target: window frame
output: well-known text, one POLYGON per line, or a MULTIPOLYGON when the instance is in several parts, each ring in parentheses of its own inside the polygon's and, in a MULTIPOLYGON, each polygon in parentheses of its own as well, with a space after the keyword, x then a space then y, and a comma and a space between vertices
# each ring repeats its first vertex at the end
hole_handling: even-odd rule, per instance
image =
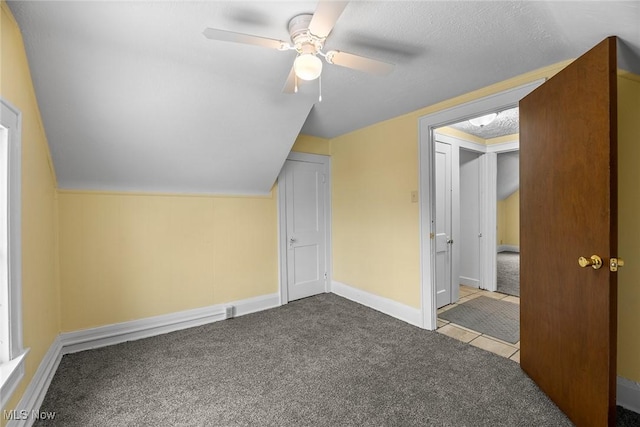
POLYGON ((7 254, 8 308, 7 313, 9 329, 8 350, 9 361, 0 362, 0 408, 4 408, 13 392, 24 375, 24 363, 27 352, 23 346, 22 309, 22 261, 21 226, 21 139, 22 115, 20 111, 0 96, 0 124, 8 130, 7 164, 8 168, 7 175, 7 254))

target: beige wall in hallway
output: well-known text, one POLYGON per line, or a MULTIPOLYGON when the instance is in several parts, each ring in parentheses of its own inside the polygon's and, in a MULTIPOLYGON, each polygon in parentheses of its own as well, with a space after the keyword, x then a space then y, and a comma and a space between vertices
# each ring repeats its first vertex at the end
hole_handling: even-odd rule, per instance
POLYGON ((499 200, 497 203, 497 224, 498 228, 497 239, 498 245, 502 245, 519 246, 520 242, 519 200, 519 189, 503 200, 499 200))

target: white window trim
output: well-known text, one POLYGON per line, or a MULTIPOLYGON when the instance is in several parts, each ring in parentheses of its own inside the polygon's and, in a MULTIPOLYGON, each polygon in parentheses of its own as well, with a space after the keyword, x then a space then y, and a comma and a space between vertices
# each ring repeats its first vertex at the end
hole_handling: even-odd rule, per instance
POLYGON ((0 409, 5 407, 11 395, 24 375, 24 363, 28 350, 23 349, 22 334, 22 297, 21 292, 22 288, 21 275, 22 270, 21 257, 22 253, 21 236, 21 134, 22 115, 19 110, 14 107, 4 99, 0 98, 0 124, 8 130, 8 210, 7 214, 8 222, 8 276, 9 284, 8 288, 9 348, 9 361, 0 364, 0 409))

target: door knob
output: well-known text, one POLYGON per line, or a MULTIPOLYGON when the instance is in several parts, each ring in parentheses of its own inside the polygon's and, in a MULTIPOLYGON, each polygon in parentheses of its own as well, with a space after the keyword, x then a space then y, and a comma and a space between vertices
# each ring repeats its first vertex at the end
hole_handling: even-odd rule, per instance
POLYGON ((590 266, 594 269, 600 269, 603 265, 601 257, 597 255, 593 255, 589 258, 581 257, 578 260, 579 265, 584 268, 590 266))

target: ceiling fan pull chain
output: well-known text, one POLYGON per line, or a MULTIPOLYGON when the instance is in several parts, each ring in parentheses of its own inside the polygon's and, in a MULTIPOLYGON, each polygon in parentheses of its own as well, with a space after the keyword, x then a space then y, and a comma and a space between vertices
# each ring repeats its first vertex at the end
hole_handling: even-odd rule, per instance
POLYGON ((298 81, 297 74, 294 73, 294 93, 297 93, 298 91, 298 81))
POLYGON ((322 84, 321 82, 322 78, 320 74, 318 81, 319 83, 319 102, 322 102, 322 92, 321 94, 322 88, 322 84))

